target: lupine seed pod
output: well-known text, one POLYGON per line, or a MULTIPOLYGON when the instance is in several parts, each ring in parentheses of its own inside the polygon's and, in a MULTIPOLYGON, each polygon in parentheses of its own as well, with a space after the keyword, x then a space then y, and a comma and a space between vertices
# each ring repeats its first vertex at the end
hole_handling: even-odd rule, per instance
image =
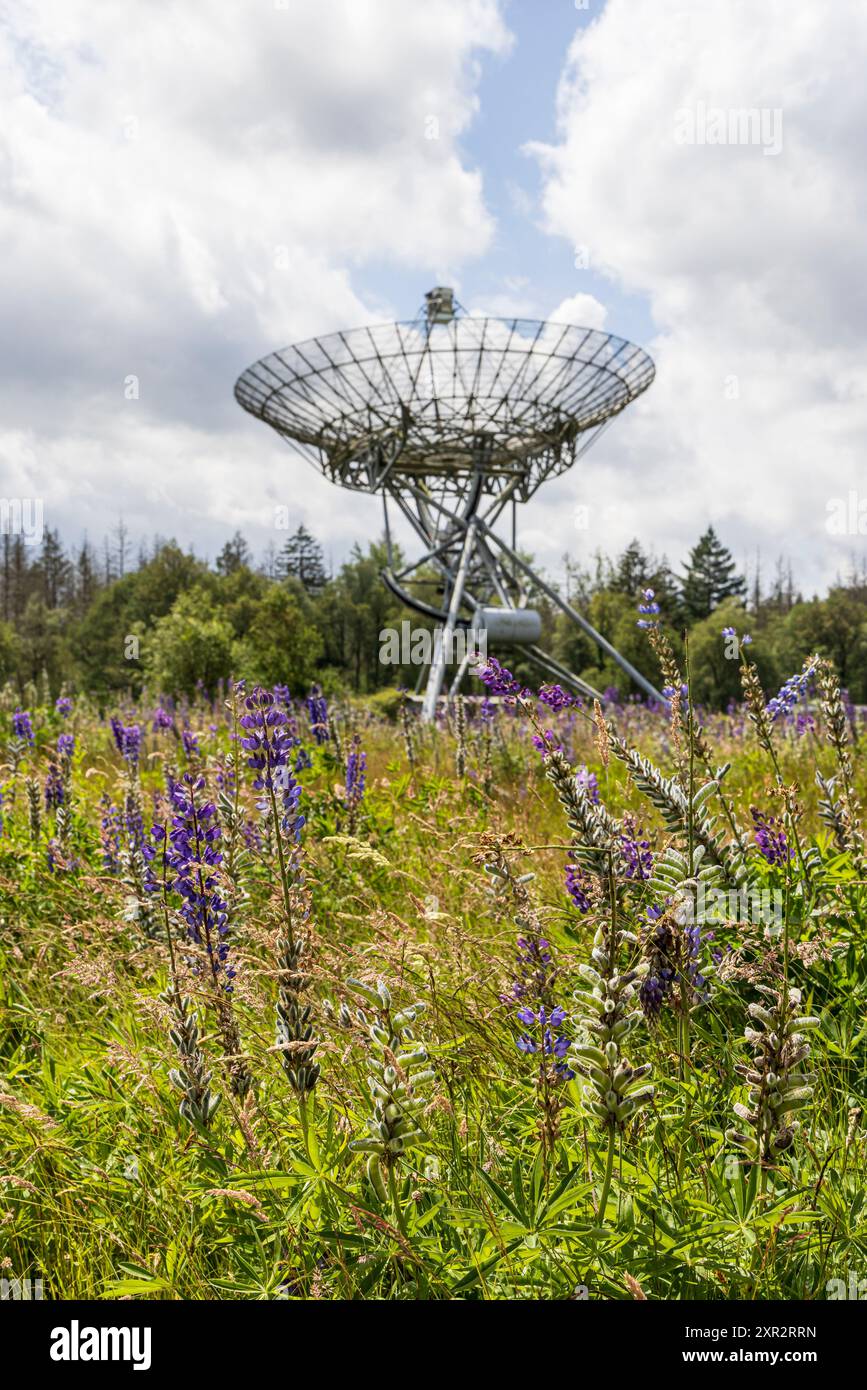
POLYGON ((225 1064, 232 1092, 242 1102, 253 1088, 254 1079, 246 1059, 243 1055, 239 1029, 232 1008, 231 995, 225 994, 220 997, 218 1004, 218 1023, 225 1052, 225 1064))
POLYGON ((767 1006, 752 1004, 749 1008, 750 1018, 761 1024, 761 1028, 746 1027, 745 1036, 754 1053, 752 1064, 737 1064, 736 1071, 750 1087, 748 1103, 738 1102, 733 1106, 734 1114, 749 1127, 744 1130, 729 1129, 725 1136, 754 1160, 771 1161, 793 1146, 799 1122, 791 1118, 794 1112, 809 1105, 813 1094, 812 1075, 802 1069, 811 1054, 803 1034, 820 1026, 819 1018, 797 1013, 801 1003, 801 991, 791 987, 787 993, 757 986, 769 1001, 767 1006))
POLYGON ((169 1035, 179 1055, 180 1067, 169 1072, 170 1081, 183 1095, 179 1108, 181 1116, 191 1124, 208 1128, 220 1102, 220 1097, 211 1091, 211 1078, 206 1059, 199 1043, 199 1026, 195 1013, 177 989, 169 988, 160 998, 170 1006, 174 1019, 169 1035))
POLYGON ((595 804, 586 789, 576 777, 565 755, 558 749, 549 749, 544 758, 545 774, 553 785, 566 812, 568 826, 573 833, 572 856, 582 869, 598 878, 603 891, 606 885, 611 845, 616 841, 618 826, 603 806, 595 804))
POLYGON ((134 923, 147 937, 154 937, 161 930, 151 890, 151 878, 148 861, 145 856, 144 818, 137 764, 128 767, 124 777, 124 789, 120 832, 121 840, 118 856, 121 880, 128 891, 124 914, 125 920, 134 923))
POLYGON ((821 772, 817 770, 815 780, 821 794, 818 799, 818 809, 821 820, 833 833, 836 846, 839 850, 846 851, 849 847, 849 826, 842 800, 837 795, 837 776, 823 778, 821 772))
POLYGON ((29 825, 32 844, 37 844, 40 838, 41 826, 41 791, 39 783, 35 777, 28 777, 25 783, 29 814, 29 825))
POLYGON ((373 1005, 378 1010, 381 1006, 381 1001, 377 992, 357 979, 350 977, 346 982, 348 988, 354 993, 364 998, 368 1003, 373 1005))
POLYGON ((311 978, 305 967, 309 946, 303 937, 292 939, 284 933, 279 942, 280 981, 276 1009, 276 1042, 284 1072, 292 1088, 301 1096, 314 1089, 320 1074, 320 1067, 313 1059, 319 1043, 314 1037, 312 1004, 304 1000, 304 995, 311 983, 311 978))
POLYGON ((462 696, 458 695, 455 702, 455 717, 456 759, 455 763, 456 775, 460 781, 465 777, 467 749, 466 740, 466 713, 464 700, 462 696))
POLYGON ((650 1064, 633 1065, 625 1054, 623 1046, 628 1035, 643 1016, 640 1008, 636 1008, 638 973, 633 970, 619 971, 615 961, 624 946, 634 946, 634 935, 605 926, 597 932, 592 953, 601 970, 583 964, 578 971, 589 985, 589 990, 576 991, 574 997, 581 1012, 586 1036, 573 1043, 570 1053, 576 1067, 590 1083, 582 1088, 587 1109, 609 1129, 624 1129, 641 1106, 650 1102, 655 1094, 654 1087, 639 1085, 651 1072, 650 1064))
POLYGON ((867 865, 861 819, 861 806, 855 794, 852 761, 850 755, 850 732, 849 723, 839 684, 832 664, 824 658, 816 663, 821 696, 821 707, 828 739, 834 749, 840 771, 840 792, 838 797, 834 795, 835 777, 824 785, 817 773, 817 781, 826 794, 826 802, 822 808, 823 818, 831 824, 840 847, 849 852, 859 872, 863 874, 867 865))
POLYGON ((414 1003, 391 1016, 391 993, 382 981, 375 990, 359 981, 349 979, 347 986, 369 1002, 378 1001, 377 1021, 369 1025, 368 1083, 373 1101, 373 1111, 367 1121, 370 1137, 351 1141, 350 1147, 355 1151, 369 1153, 367 1173, 377 1195, 383 1200, 385 1191, 381 1165, 392 1168, 407 1151, 417 1146, 424 1135, 418 1124, 418 1114, 428 1102, 417 1090, 435 1079, 426 1048, 414 1038, 412 1026, 424 1011, 424 1003, 414 1003))

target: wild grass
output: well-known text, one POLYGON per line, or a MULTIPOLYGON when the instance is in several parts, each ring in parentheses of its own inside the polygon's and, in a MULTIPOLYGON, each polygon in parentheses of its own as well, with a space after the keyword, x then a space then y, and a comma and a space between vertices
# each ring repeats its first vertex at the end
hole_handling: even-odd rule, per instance
POLYGON ((149 704, 120 710, 120 725, 144 731, 136 770, 101 715, 82 697, 68 716, 26 692, 35 738, 13 731, 13 699, 7 696, 0 871, 0 1261, 6 1278, 43 1278, 47 1298, 286 1299, 825 1299, 831 1279, 867 1274, 863 1176, 867 901, 857 804, 867 781, 852 727, 842 728, 829 672, 816 701, 771 722, 771 756, 748 705, 714 717, 625 706, 598 715, 524 702, 469 707, 428 729, 409 716, 391 724, 358 707, 286 707, 302 749, 300 843, 280 829, 281 806, 253 786, 235 710, 221 697, 174 709, 155 732, 149 704), (141 873, 159 876, 159 856, 136 866, 124 826, 106 865, 99 830, 113 805, 172 830, 167 785, 187 772, 201 779, 223 833, 213 876, 227 906, 232 978, 210 979, 204 949, 189 940, 176 891, 143 893, 141 873), (749 1007, 768 999, 762 988, 784 993, 819 1024, 810 1031, 812 1087, 789 1143, 753 1152, 727 1135, 749 1108, 749 1007), (628 1031, 628 1064, 650 1067, 651 1099, 607 1112, 580 1062, 594 990, 594 941, 635 1019, 628 1031), (711 926, 677 917, 703 871, 733 891, 741 862, 748 882, 777 894, 782 913, 771 925, 731 914, 711 926), (177 998, 196 1022, 194 1050, 218 1108, 181 1108, 177 998), (60 732, 76 734, 60 809, 45 805, 44 785, 60 732), (770 864, 757 843, 750 808, 755 806, 796 856, 770 864), (655 1009, 647 985, 664 947, 674 971, 655 1009), (588 909, 580 912, 565 888, 566 864, 586 876, 588 909), (648 843, 652 867, 629 875, 623 840, 648 843), (599 805, 573 778, 585 766, 598 779, 599 805), (304 955, 287 961, 289 915, 304 955))

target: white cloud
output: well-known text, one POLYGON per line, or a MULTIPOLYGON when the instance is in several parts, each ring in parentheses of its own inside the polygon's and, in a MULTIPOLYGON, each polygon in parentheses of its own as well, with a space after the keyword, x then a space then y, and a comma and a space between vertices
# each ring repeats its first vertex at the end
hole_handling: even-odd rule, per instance
MULTIPOLYGON (((464 161, 458 141, 476 112, 477 53, 506 50, 510 41, 493 0, 329 0, 328 4, 261 0, 200 6, 160 0, 134 5, 94 5, 91 0, 20 0, 9 7, 0 45, 0 306, 6 331, 0 380, 5 494, 17 480, 45 499, 47 525, 99 535, 122 508, 132 530, 174 532, 213 549, 234 525, 248 521, 255 542, 255 516, 270 513, 272 491, 295 505, 299 519, 324 522, 323 540, 339 545, 345 537, 346 500, 256 423, 241 416, 230 392, 239 370, 275 346, 375 318, 355 287, 359 266, 386 261, 419 270, 419 290, 487 249, 493 233, 479 172, 464 161), (138 400, 124 398, 126 377, 138 377, 138 400)), ((403 317, 407 305, 379 308, 403 317)))
MULTIPOLYGON (((471 282, 467 265, 493 248, 495 232, 480 174, 460 145, 477 109, 478 56, 510 45, 495 0, 351 0, 186 4, 178 0, 95 6, 91 0, 18 0, 5 4, 0 53, 0 305, 5 330, 0 367, 0 494, 43 496, 48 526, 99 536, 122 508, 131 531, 175 533, 213 552, 239 523, 258 547, 270 537, 273 506, 287 503, 341 555, 353 538, 380 529, 377 503, 343 495, 235 405, 231 392, 238 371, 276 345, 415 308, 361 293, 366 272, 392 266, 425 284, 471 282), (125 400, 124 378, 139 378, 139 399, 125 400)), ((721 0, 611 0, 576 37, 562 73, 557 142, 533 148, 543 174, 543 214, 550 233, 588 251, 591 270, 648 301, 656 325, 657 381, 567 475, 543 487, 524 516, 542 560, 623 545, 636 533, 678 560, 709 520, 738 554, 789 552, 807 587, 830 579, 864 540, 827 534, 827 499, 867 486, 862 458, 867 418, 867 284, 863 275, 867 14, 861 0, 837 0, 830 7, 721 0), (708 136, 716 110, 781 112, 782 146, 682 143, 683 113, 708 136), (574 530, 577 504, 590 506, 590 532, 574 530)), ((529 314, 619 330, 600 290, 542 306, 531 272, 484 296, 465 295, 476 312, 529 314)))
POLYGON ((861 135, 867 124, 867 11, 860 0, 835 0, 833 7, 713 0, 689 8, 680 0, 609 0, 601 15, 574 39, 559 91, 559 139, 551 146, 532 146, 544 173, 544 213, 549 231, 590 249, 591 265, 627 291, 647 295, 659 333, 648 347, 657 361, 657 381, 569 475, 533 504, 551 516, 549 553, 577 546, 571 524, 555 521, 572 502, 587 501, 598 522, 577 548, 623 544, 635 533, 678 558, 711 520, 739 557, 760 545, 767 560, 786 550, 807 588, 833 579, 864 540, 827 535, 827 500, 857 486, 865 496, 864 442, 867 437, 867 370, 863 355, 867 316, 863 245, 867 176, 861 135), (716 111, 723 111, 728 128, 756 134, 759 144, 683 144, 683 110, 691 113, 692 129, 711 138, 716 111), (779 154, 769 150, 776 112, 781 113, 779 154), (736 117, 751 110, 765 113, 764 138, 760 121, 736 117))
POLYGON ((563 301, 553 309, 547 317, 551 322, 559 324, 573 324, 578 326, 596 329, 603 329, 607 316, 607 308, 592 295, 585 293, 577 293, 563 301))

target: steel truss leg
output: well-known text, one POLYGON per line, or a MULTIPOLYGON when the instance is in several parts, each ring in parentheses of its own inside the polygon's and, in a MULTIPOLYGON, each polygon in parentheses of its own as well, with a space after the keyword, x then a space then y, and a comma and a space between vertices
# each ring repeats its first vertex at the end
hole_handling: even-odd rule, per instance
POLYGON ((429 672, 427 686, 422 707, 422 720, 429 721, 435 717, 437 703, 445 677, 448 656, 451 652, 454 632, 463 597, 468 564, 475 544, 476 536, 475 518, 469 518, 458 567, 454 579, 445 626, 437 635, 436 648, 433 661, 429 672))
MULTIPOLYGON (((478 514, 479 489, 475 489, 459 511, 452 509, 432 496, 418 494, 412 489, 419 512, 417 516, 399 493, 392 496, 428 550, 419 563, 406 567, 397 580, 390 568, 383 576, 394 593, 416 610, 445 623, 442 631, 438 633, 434 658, 429 671, 422 709, 423 720, 433 720, 445 678, 454 632, 459 622, 462 603, 473 608, 486 597, 473 594, 467 586, 467 577, 475 559, 484 569, 493 594, 509 607, 509 588, 518 588, 519 606, 527 602, 527 592, 518 581, 519 572, 574 622, 651 698, 665 704, 663 695, 578 612, 524 562, 518 553, 497 535, 485 517, 478 514), (451 590, 447 611, 417 600, 403 588, 401 581, 427 562, 439 568, 451 590), (458 565, 449 564, 445 553, 464 533, 458 565), (430 513, 436 511, 443 519, 450 532, 440 532, 430 513), (507 570, 501 555, 511 562, 507 570)), ((526 655, 545 670, 592 698, 597 698, 599 693, 538 647, 524 648, 526 655)), ((463 663, 451 688, 455 694, 467 669, 463 663)), ((496 517, 501 509, 495 501, 486 514, 496 517)))
POLYGON ((496 544, 550 599, 556 605, 574 621, 653 699, 661 703, 666 703, 663 697, 649 681, 625 658, 580 614, 573 608, 552 588, 537 576, 529 566, 504 542, 481 521, 480 524, 486 536, 496 544))

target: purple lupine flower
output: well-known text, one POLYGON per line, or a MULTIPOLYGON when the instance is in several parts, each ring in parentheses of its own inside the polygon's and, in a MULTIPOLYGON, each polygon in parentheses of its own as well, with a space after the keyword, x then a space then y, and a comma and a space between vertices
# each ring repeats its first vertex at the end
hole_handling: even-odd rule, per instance
POLYGON ((124 801, 122 820, 122 827, 128 845, 131 849, 141 852, 146 860, 151 848, 146 835, 140 799, 137 795, 128 792, 124 801))
POLYGON ((176 784, 172 770, 169 766, 165 766, 164 770, 165 790, 170 800, 176 784))
POLYGON ((166 866, 175 874, 167 886, 182 899, 180 910, 191 940, 205 946, 213 978, 229 992, 236 972, 229 962, 229 929, 227 905, 223 897, 219 871, 222 858, 219 846, 221 831, 216 819, 216 806, 204 798, 205 782, 203 777, 186 772, 173 788, 172 800, 173 815, 167 845, 164 825, 154 825, 152 834, 155 841, 163 845, 166 866))
POLYGON ((589 893, 591 880, 588 874, 577 864, 571 863, 566 866, 565 877, 567 891, 578 911, 582 913, 588 912, 592 905, 589 893))
POLYGON ((236 775, 234 767, 230 764, 220 762, 217 766, 215 774, 215 779, 218 789, 225 792, 230 795, 233 794, 236 783, 236 775))
POLYGON ((58 735, 57 746, 57 750, 58 756, 62 762, 70 762, 75 750, 75 735, 71 733, 62 733, 58 735))
POLYGON ((562 744, 559 743, 553 730, 544 730, 542 734, 533 734, 531 740, 534 747, 541 753, 545 755, 553 751, 563 752, 562 744))
POLYGON ((801 710, 796 714, 795 727, 796 737, 800 739, 806 734, 815 729, 815 721, 809 710, 801 710))
POLYGON ((857 711, 854 703, 847 688, 841 688, 840 693, 852 735, 853 743, 857 746, 859 738, 857 711))
POLYGON ((320 746, 328 740, 328 707, 326 699, 318 685, 313 685, 307 698, 306 703, 311 729, 315 742, 320 746))
POLYGON ((571 1080, 576 1073, 564 1062, 570 1048, 570 1039, 561 1031, 566 1021, 565 1011, 559 1006, 548 1009, 543 1005, 537 1010, 525 1006, 518 1010, 517 1017, 527 1031, 521 1034, 517 1042, 518 1049, 527 1054, 541 1054, 556 1058, 555 1071, 562 1080, 571 1080), (533 1035, 538 1028, 538 1035, 533 1035))
POLYGON ((259 828, 253 820, 246 818, 243 824, 242 830, 246 847, 253 852, 257 852, 261 851, 263 843, 261 832, 259 828))
POLYGON ((14 737, 27 743, 32 747, 35 742, 30 712, 18 706, 12 716, 12 732, 14 737))
POLYGON ((284 684, 279 683, 274 685, 273 692, 275 699, 288 710, 291 703, 291 694, 288 686, 284 684))
POLYGON ((142 729, 137 723, 125 727, 117 717, 112 717, 110 723, 116 746, 122 758, 134 769, 138 766, 141 748, 142 736, 142 729))
POLYGON ((583 764, 578 770, 575 777, 575 782, 584 792, 593 805, 599 805, 600 797, 597 776, 583 764))
POLYGON ((638 627, 644 629, 651 629, 659 626, 658 616, 661 608, 655 598, 655 590, 648 588, 643 591, 642 601, 638 606, 638 612, 642 615, 637 622, 638 627))
POLYGON ((168 730, 173 727, 173 719, 171 713, 160 704, 154 709, 152 717, 152 732, 158 732, 168 730))
POLYGON ((657 1018, 673 984, 674 973, 668 962, 672 959, 674 947, 670 924, 659 920, 664 917, 665 908, 654 905, 647 909, 646 922, 654 929, 645 948, 649 966, 648 971, 642 982, 639 992, 639 1000, 646 1017, 650 1020, 657 1018))
POLYGON ((496 658, 491 657, 477 666, 475 673, 479 680, 486 685, 491 695, 512 698, 531 699, 533 693, 513 677, 511 673, 498 662, 496 658))
POLYGON ((55 810, 64 803, 64 781, 57 763, 50 762, 44 788, 45 807, 47 811, 55 810))
POLYGON ((622 829, 618 837, 620 852, 624 862, 625 877, 632 880, 645 881, 652 876, 652 857, 649 842, 641 837, 641 831, 636 827, 634 819, 631 815, 625 814, 622 821, 622 829))
POLYGON ((794 851, 788 844, 783 821, 778 817, 768 816, 755 807, 751 807, 751 813, 754 825, 754 838, 760 852, 770 866, 785 866, 794 856, 794 851))
POLYGON ((183 750, 185 755, 190 761, 198 758, 200 754, 199 735, 195 732, 187 725, 182 729, 181 738, 183 750))
POLYGON ((356 811, 364 797, 366 781, 366 755, 361 746, 360 736, 356 734, 353 738, 347 760, 346 771, 346 803, 351 813, 356 811))
POLYGON ((55 702, 55 708, 62 717, 66 718, 72 713, 73 703, 70 697, 64 696, 59 696, 55 702))
POLYGON ((279 787, 282 800, 282 809, 281 826, 285 834, 296 843, 300 842, 302 830, 306 822, 305 816, 298 811, 302 790, 288 765, 284 765, 274 773, 275 785, 279 787))
POLYGON ((526 1006, 517 1011, 517 1018, 528 1027, 533 1027, 538 1023, 541 1027, 549 1026, 558 1028, 566 1021, 566 1014, 562 1007, 556 1005, 548 1013, 544 1006, 537 1012, 526 1006))
POLYGON ((284 767, 294 746, 294 738, 287 728, 287 714, 278 708, 272 692, 257 686, 244 698, 244 705, 247 712, 241 716, 239 722, 246 734, 241 739, 242 747, 248 752, 247 765, 258 774, 252 784, 257 791, 275 788, 274 774, 277 769, 284 767))
POLYGON ((774 722, 780 717, 789 714, 797 703, 808 695, 810 683, 815 673, 814 663, 805 664, 804 670, 788 678, 776 696, 771 699, 766 706, 765 712, 774 722))
MULTIPOLYGON (((554 968, 549 942, 544 938, 528 939, 524 937, 518 937, 517 977, 512 988, 512 996, 517 1001, 529 996, 536 998, 548 998, 558 971, 554 968)), ((503 996, 503 1002, 508 1002, 508 996, 503 996)))
MULTIPOLYGON (((700 969, 700 957, 703 941, 700 924, 698 922, 686 927, 684 932, 688 952, 687 975, 692 989, 694 1002, 706 1002, 708 998, 707 982, 700 969)), ((709 931, 704 934, 704 940, 709 941, 713 939, 713 932, 709 931)))
POLYGON ((670 982, 664 979, 664 975, 672 973, 660 971, 656 974, 648 974, 643 981, 639 993, 640 1002, 645 1016, 649 1019, 659 1017, 668 989, 670 982))
POLYGON ((558 684, 546 684, 540 687, 538 694, 539 700, 555 712, 572 707, 582 707, 582 702, 568 693, 558 684))
POLYGON ((566 1017, 564 1010, 555 1003, 553 993, 558 971, 554 965, 549 942, 545 939, 519 937, 517 941, 518 950, 517 977, 512 987, 512 996, 503 996, 503 1002, 517 1001, 522 1005, 517 1011, 517 1018, 524 1028, 517 1041, 518 1050, 528 1054, 541 1053, 555 1058, 554 1073, 562 1080, 570 1080, 575 1075, 564 1061, 571 1043, 562 1030, 566 1017), (541 1035, 532 1036, 527 1030, 539 1025, 541 1035))
POLYGON ((100 803, 101 811, 100 838, 104 865, 110 874, 118 874, 120 867, 121 823, 119 811, 109 798, 107 794, 103 794, 100 803))
MULTIPOLYGON (((291 728, 287 714, 277 706, 274 695, 261 687, 255 687, 244 701, 247 712, 239 720, 247 735, 241 739, 242 746, 248 753, 247 764, 256 774, 253 785, 257 791, 272 790, 281 794, 283 814, 281 821, 283 831, 297 843, 306 818, 298 813, 301 790, 289 766, 289 759, 298 742, 291 728)), ((269 803, 264 801, 260 803, 260 809, 266 809, 269 803)))

